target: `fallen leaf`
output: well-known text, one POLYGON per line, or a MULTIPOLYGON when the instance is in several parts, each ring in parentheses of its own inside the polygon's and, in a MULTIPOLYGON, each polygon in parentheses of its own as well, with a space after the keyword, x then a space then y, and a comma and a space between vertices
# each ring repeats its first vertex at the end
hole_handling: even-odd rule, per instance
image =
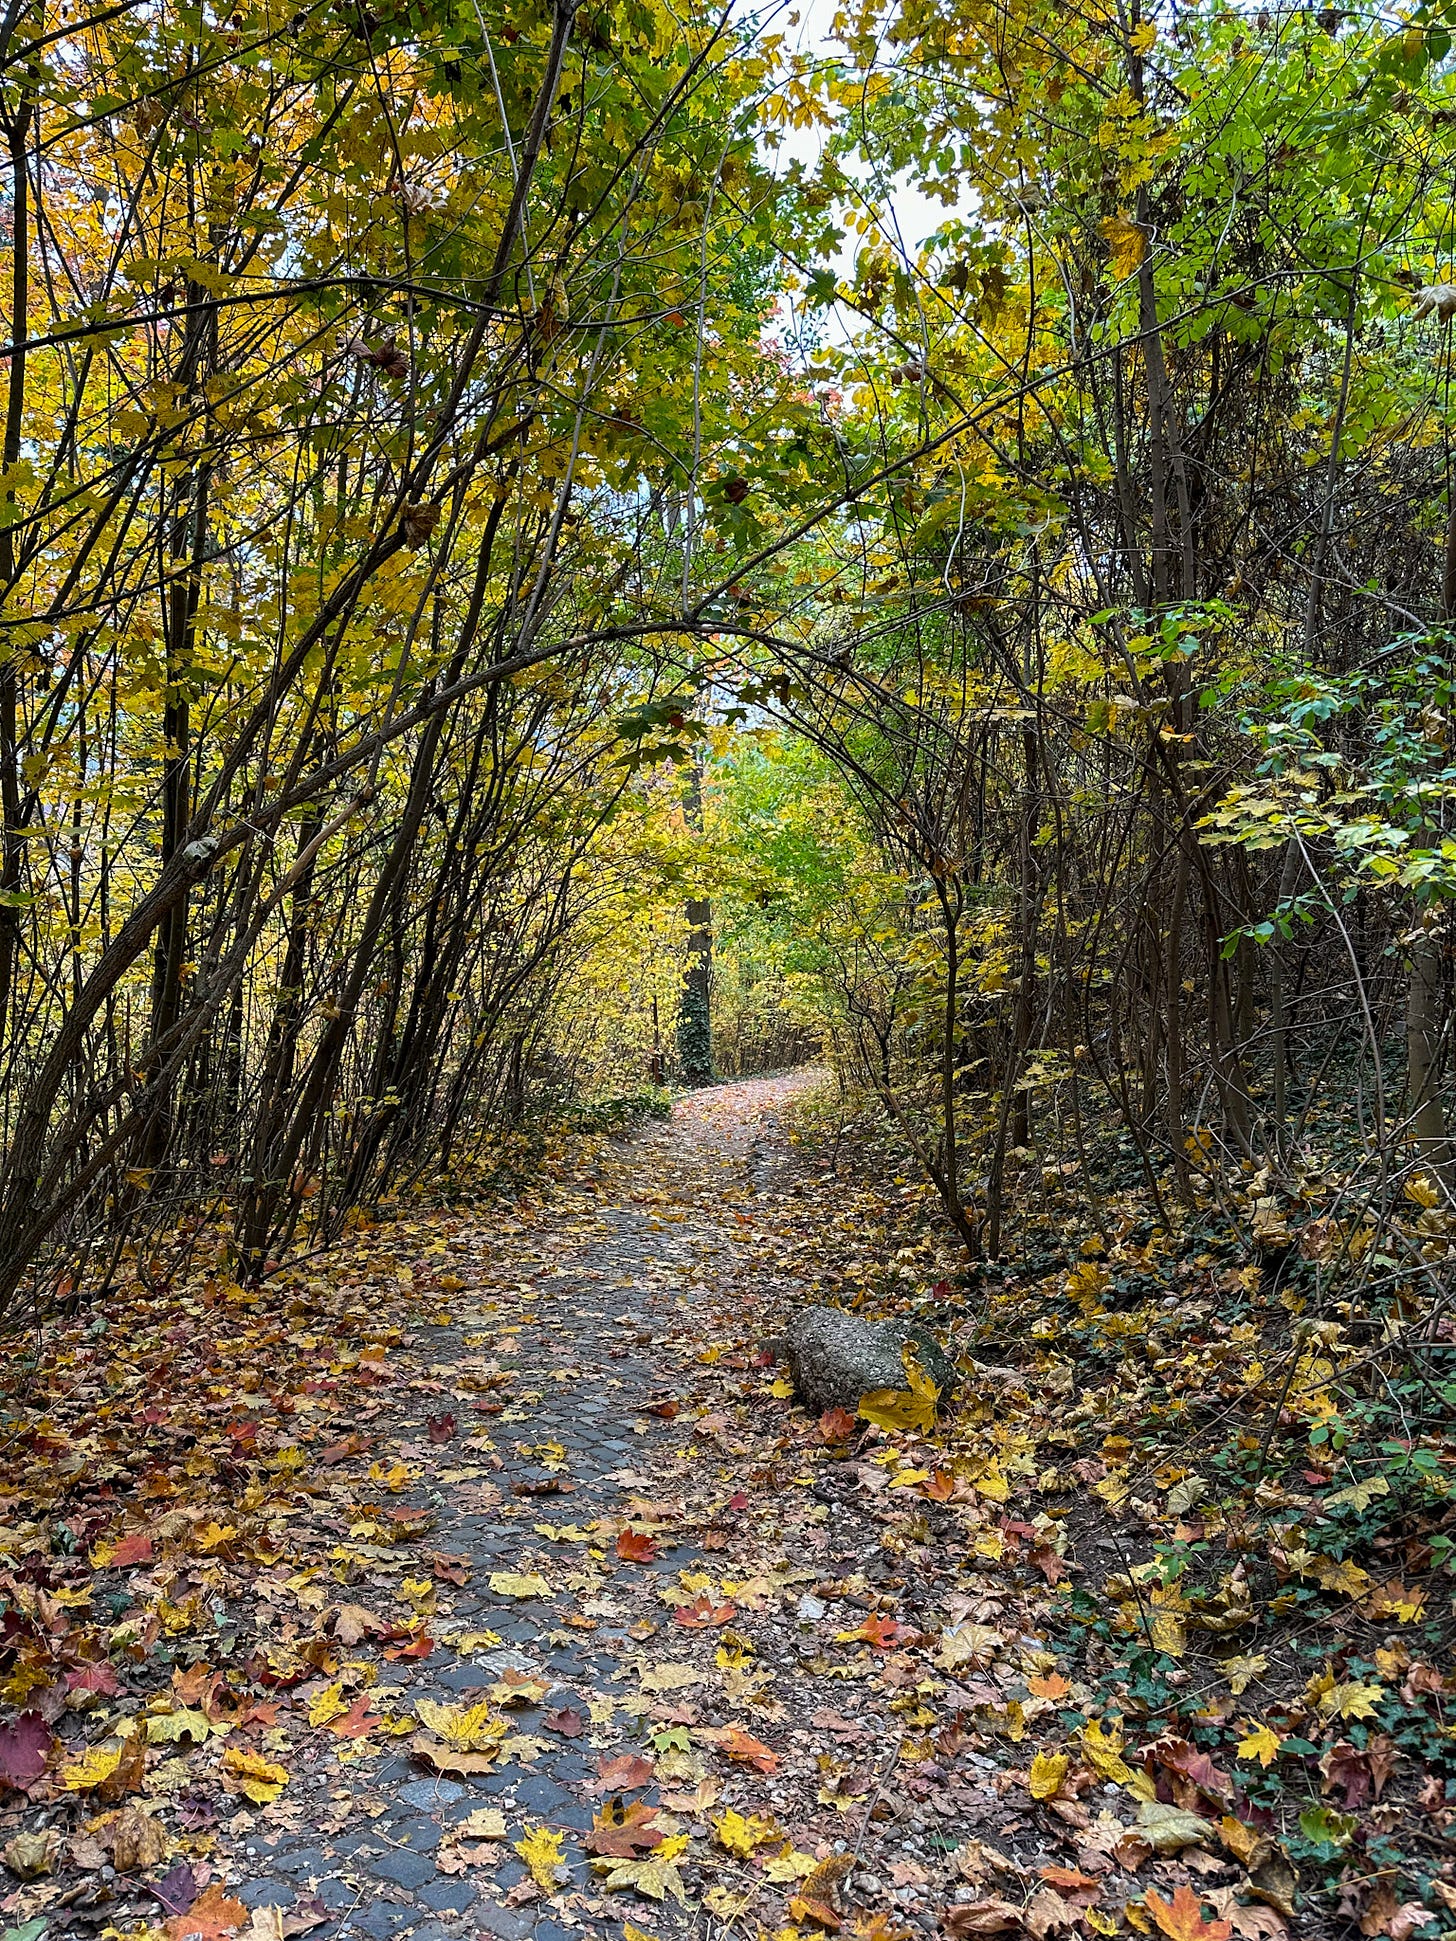
POLYGON ((1144 1904, 1160 1931, 1172 1941, 1231 1941, 1232 1927, 1227 1921, 1220 1919, 1209 1921, 1203 1917, 1201 1899, 1186 1885, 1180 1885, 1175 1891, 1172 1901, 1167 1901, 1152 1888, 1146 1892, 1144 1904))
POLYGON ((626 1803, 614 1798, 595 1816, 592 1827, 585 1836, 583 1843, 588 1852, 599 1855, 632 1858, 660 1844, 665 1836, 655 1822, 655 1809, 640 1801, 626 1803))
POLYGON ((533 1880, 542 1891, 548 1893, 554 1891, 562 1861, 562 1834, 539 1825, 527 1830, 521 1839, 513 1843, 514 1850, 525 1860, 533 1880))
POLYGON ((1038 1752, 1033 1759, 1026 1787, 1034 1800, 1045 1802, 1054 1798, 1067 1774, 1070 1762, 1067 1754, 1038 1752))
POLYGON ((1267 1769, 1279 1755, 1282 1744, 1280 1737, 1265 1725, 1256 1722, 1249 1725, 1236 1749, 1236 1758, 1242 1760, 1257 1759, 1262 1768, 1267 1769))
POLYGON ((629 1753, 599 1759, 596 1785, 599 1790, 617 1792, 637 1790, 650 1784, 654 1777, 655 1769, 653 1763, 639 1754, 629 1753))
POLYGON ((0 1787, 21 1791, 28 1789, 44 1772, 56 1741, 55 1736, 43 1716, 34 1710, 20 1713, 18 1717, 0 1726, 0 1787))
POLYGON ((774 1774, 779 1768, 779 1756, 750 1733, 733 1726, 722 1733, 718 1742, 722 1751, 736 1763, 746 1764, 765 1774, 774 1774))
POLYGON ((960 1903, 949 1908, 943 1917, 942 1926, 946 1934, 959 1941, 959 1937, 1024 1931, 1021 1910, 1005 1900, 993 1897, 970 1903, 960 1903))
POLYGON ((58 1829, 51 1828, 36 1832, 21 1832, 12 1837, 0 1853, 6 1867, 20 1880, 27 1881, 38 1879, 53 1872, 60 1853, 61 1837, 58 1829))
POLYGON ((248 1923, 249 1912, 242 1902, 228 1897, 219 1883, 213 1883, 188 1911, 169 1917, 163 1925, 169 1941, 220 1941, 221 1937, 233 1934, 248 1923))
POLYGON ((1195 1813, 1154 1800, 1141 1800, 1137 1809, 1137 1833, 1157 1854, 1168 1855, 1178 1853, 1188 1846, 1206 1844, 1214 1832, 1209 1822, 1195 1813))
POLYGON ((223 1754, 222 1765, 226 1781, 230 1787, 257 1804, 267 1804, 277 1799, 288 1783, 290 1776, 286 1768, 256 1752, 240 1747, 229 1747, 223 1754))
POLYGON ((730 1602, 716 1603, 705 1593, 700 1593, 691 1604, 675 1608, 673 1613, 674 1621, 685 1628, 696 1629, 716 1627, 728 1623, 735 1614, 735 1606, 730 1602))
POLYGON ((138 1802, 132 1800, 117 1815, 109 1833, 112 1861, 119 1874, 153 1869, 166 1857, 169 1843, 165 1827, 138 1802))
POLYGON ((495 1841, 503 1840, 507 1832, 507 1824, 503 1810, 497 1807, 476 1808, 464 1819, 456 1824, 453 1830, 457 1836, 474 1840, 495 1841))
POLYGON ((508 1571, 496 1571, 491 1574, 488 1581, 490 1589, 494 1595, 515 1599, 545 1598, 553 1595, 552 1586, 540 1573, 523 1573, 508 1571))
POLYGON ((748 1858, 761 1846, 779 1837, 777 1826, 773 1820, 756 1815, 743 1815, 730 1807, 714 1826, 714 1840, 727 1852, 741 1858, 748 1858))
POLYGON ((160 1880, 148 1884, 148 1891, 153 1894, 167 1915, 183 1915, 189 1912, 198 1898, 199 1888, 191 1865, 185 1860, 177 1863, 160 1880))

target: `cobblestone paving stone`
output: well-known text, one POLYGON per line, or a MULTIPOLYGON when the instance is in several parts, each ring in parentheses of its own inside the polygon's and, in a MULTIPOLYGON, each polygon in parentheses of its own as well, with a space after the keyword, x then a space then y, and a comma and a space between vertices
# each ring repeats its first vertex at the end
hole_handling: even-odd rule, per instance
MULTIPOLYGON (((607 1588, 576 1595, 569 1587, 582 1547, 539 1537, 539 1524, 585 1526, 663 1488, 682 1488, 693 1417, 653 1415, 650 1407, 680 1391, 700 1340, 690 1326, 695 1301, 730 1299, 738 1274, 753 1271, 718 1200, 753 1190, 756 1172, 772 1161, 773 1113, 799 1081, 789 1077, 720 1087, 679 1104, 671 1122, 638 1135, 601 1161, 591 1210, 578 1199, 537 1223, 524 1242, 500 1238, 487 1216, 455 1233, 447 1255, 430 1261, 440 1280, 458 1280, 451 1323, 427 1329, 425 1353, 440 1392, 412 1397, 418 1419, 391 1416, 390 1437, 402 1458, 435 1474, 391 1503, 434 1513, 429 1549, 465 1561, 467 1581, 447 1606, 454 1632, 490 1631, 501 1642, 461 1651, 442 1643, 426 1660, 383 1662, 369 1702, 402 1714, 424 1697, 451 1703, 484 1691, 510 1668, 551 1681, 543 1705, 511 1715, 541 1744, 538 1757, 464 1779, 432 1775, 400 1744, 372 1762, 320 1768, 293 1831, 270 1831, 264 1814, 235 1855, 228 1891, 255 1909, 316 1898, 329 1917, 314 1933, 386 1941, 455 1941, 477 1931, 504 1941, 555 1941, 627 1918, 660 1930, 687 1914, 618 1894, 608 1914, 573 1836, 591 1826, 594 1800, 586 1786, 602 1753, 641 1746, 644 1722, 629 1711, 572 1741, 542 1728, 543 1715, 634 1691, 631 1660, 661 1658, 672 1639, 647 1643, 607 1588), (579 1907, 512 1902, 529 1873, 510 1845, 538 1823, 561 1832, 579 1907), (507 1835, 488 1864, 445 1875, 436 1863, 452 1829, 485 1805, 503 1810, 507 1835), (486 1356, 515 1374, 502 1411, 485 1417, 498 1469, 463 1442, 476 1392, 461 1382, 486 1356), (556 1588, 551 1596, 516 1600, 490 1591, 492 1571, 540 1569, 556 1588), (457 1440, 432 1448, 427 1419, 453 1409, 459 1418, 457 1440)), ((669 1579, 705 1554, 691 1539, 674 1540, 648 1568, 669 1579)), ((391 1592, 398 1577, 383 1575, 346 1593, 367 1603, 391 1592)))

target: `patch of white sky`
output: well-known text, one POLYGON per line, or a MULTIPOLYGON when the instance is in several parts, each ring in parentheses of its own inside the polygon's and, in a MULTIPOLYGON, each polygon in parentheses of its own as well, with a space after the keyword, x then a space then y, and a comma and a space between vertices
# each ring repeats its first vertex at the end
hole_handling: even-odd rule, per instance
MULTIPOLYGON (((893 177, 881 174, 866 156, 841 157, 841 165, 858 188, 853 205, 858 215, 871 217, 878 232, 909 263, 913 264, 930 237, 956 213, 943 202, 925 195, 906 172, 893 177)), ((773 19, 769 31, 784 33, 789 46, 818 64, 844 59, 844 50, 833 34, 833 22, 844 0, 795 0, 773 19)), ((764 146, 765 160, 780 174, 797 160, 808 173, 817 170, 832 131, 819 122, 803 127, 784 126, 775 130, 781 137, 776 147, 764 146)), ((828 265, 840 280, 852 279, 857 254, 866 241, 863 234, 846 226, 838 250, 828 265)), ((842 340, 864 325, 862 319, 836 304, 829 315, 826 335, 842 340)), ((892 61, 894 52, 886 45, 882 58, 892 61)))

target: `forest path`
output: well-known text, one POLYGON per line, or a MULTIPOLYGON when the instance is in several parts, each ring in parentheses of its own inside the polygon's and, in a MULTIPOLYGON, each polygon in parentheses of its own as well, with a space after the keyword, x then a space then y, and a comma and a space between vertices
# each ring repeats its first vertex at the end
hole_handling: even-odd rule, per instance
MULTIPOLYGON (((673 1715, 691 1711, 670 1687, 645 1698, 638 1675, 695 1632, 677 1626, 656 1592, 726 1539, 713 1528, 734 1490, 716 1464, 694 1460, 695 1414, 684 1406, 714 1322, 788 1286, 750 1247, 750 1225, 733 1211, 787 1155, 776 1113, 807 1081, 802 1074, 716 1086, 679 1101, 670 1120, 606 1150, 526 1230, 490 1211, 460 1227, 428 1263, 449 1293, 454 1317, 413 1342, 424 1368, 361 1454, 376 1478, 400 1464, 410 1479, 389 1507, 427 1511, 435 1521, 423 1547, 436 1558, 433 1589, 408 1591, 442 1640, 427 1658, 383 1661, 369 1690, 370 1713, 402 1719, 426 1703, 475 1703, 511 1676, 545 1682, 524 1688, 538 1703, 509 1707, 515 1750, 480 1775, 438 1773, 401 1745, 377 1762, 320 1728, 312 1778, 296 1768, 286 1798, 235 1830, 228 1891, 256 1910, 312 1902, 327 1934, 442 1941, 480 1930, 504 1941, 561 1941, 598 1919, 653 1915, 632 1893, 602 1899, 580 1844, 601 1802, 587 1787, 604 1755, 641 1752, 654 1727, 643 1706, 673 1715), (560 1890, 540 1897, 514 1844, 543 1828, 562 1837, 560 1890), (613 1535, 630 1520, 658 1555, 640 1564, 618 1561, 613 1535), (480 1808, 501 1810, 504 1838, 482 1842, 480 1808)), ((362 1580, 340 1594, 375 1612, 430 1568, 416 1546, 405 1566, 377 1549, 362 1580)), ((294 1691, 293 1708, 326 1709, 327 1677, 294 1691)), ((700 1785, 701 1761, 680 1751, 678 1794, 700 1785)), ((628 1792, 673 1825, 658 1784, 628 1792)))

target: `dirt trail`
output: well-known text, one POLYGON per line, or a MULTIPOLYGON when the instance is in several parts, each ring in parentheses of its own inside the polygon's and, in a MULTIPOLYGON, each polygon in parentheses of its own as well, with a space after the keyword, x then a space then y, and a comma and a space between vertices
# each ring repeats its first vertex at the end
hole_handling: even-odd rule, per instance
MULTIPOLYGON (((372 1437, 364 1461, 403 1464, 413 1479, 391 1507, 424 1509, 436 1519, 427 1547, 443 1562, 431 1631, 466 1633, 460 1649, 443 1642, 424 1660, 383 1662, 368 1697, 375 1710, 415 1714, 421 1700, 457 1705, 512 1675, 548 1681, 538 1705, 510 1709, 525 1752, 476 1777, 436 1775, 404 1750, 339 1766, 326 1757, 239 1836, 229 1892, 254 1909, 316 1898, 331 1918, 318 1932, 443 1941, 478 1929, 508 1941, 533 1934, 556 1941, 594 1920, 594 1907, 527 1899, 531 1875, 513 1845, 538 1826, 560 1832, 570 1885, 606 1914, 579 1843, 594 1818, 587 1786, 603 1754, 641 1749, 643 1727, 635 1668, 662 1655, 613 1581, 630 1573, 637 1605, 646 1575, 670 1581, 707 1554, 688 1534, 734 1493, 715 1465, 691 1461, 695 1417, 678 1405, 711 1330, 707 1316, 775 1293, 734 1210, 785 1157, 775 1112, 806 1081, 794 1076, 715 1087, 679 1103, 670 1121, 611 1151, 528 1232, 505 1232, 489 1217, 459 1230, 431 1265, 451 1292, 455 1319, 425 1332, 426 1371, 405 1411, 390 1409, 387 1438, 372 1437), (596 1518, 625 1520, 636 1505, 638 1527, 665 1520, 656 1558, 638 1567, 618 1563, 602 1533, 583 1541, 596 1518), (453 1830, 489 1805, 503 1811, 506 1839, 488 1846, 453 1830), (550 1593, 518 1597, 490 1585, 499 1572, 544 1579, 550 1593), (642 1504, 689 1481, 692 1506, 642 1504), (549 1714, 577 1738, 542 1727, 549 1714)), ((404 1569, 388 1554, 344 1594, 369 1609, 397 1594, 404 1569)), ((632 1895, 612 1897, 612 1913, 649 1915, 632 1895)), ((292 1694, 294 1707, 308 1704, 322 1678, 292 1694)), ((656 1784, 630 1798, 659 1803, 656 1784)))

